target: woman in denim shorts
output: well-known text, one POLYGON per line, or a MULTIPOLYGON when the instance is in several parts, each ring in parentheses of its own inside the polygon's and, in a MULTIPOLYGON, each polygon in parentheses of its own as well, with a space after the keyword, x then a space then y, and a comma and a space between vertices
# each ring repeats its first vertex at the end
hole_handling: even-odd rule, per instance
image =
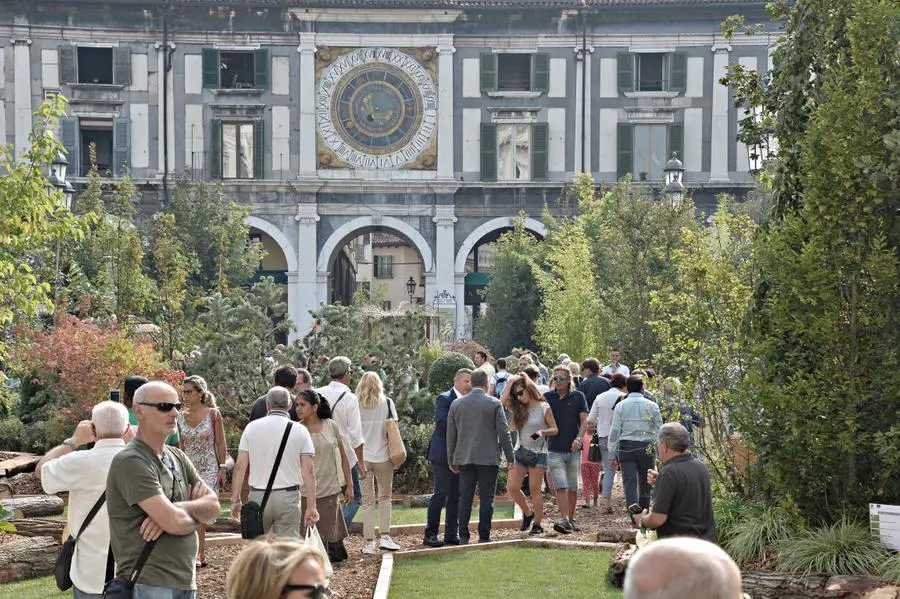
POLYGON ((506 383, 501 396, 501 402, 512 415, 509 424, 510 430, 518 431, 518 438, 514 449, 515 463, 509 474, 507 487, 510 498, 519 506, 523 514, 523 520, 519 530, 526 531, 531 527, 530 534, 540 534, 544 532, 541 524, 543 513, 543 497, 541 491, 541 486, 548 463, 548 453, 546 437, 556 435, 558 432, 552 411, 535 383, 526 376, 514 376, 506 383), (528 476, 533 507, 529 508, 527 500, 521 489, 522 483, 526 475, 528 476))

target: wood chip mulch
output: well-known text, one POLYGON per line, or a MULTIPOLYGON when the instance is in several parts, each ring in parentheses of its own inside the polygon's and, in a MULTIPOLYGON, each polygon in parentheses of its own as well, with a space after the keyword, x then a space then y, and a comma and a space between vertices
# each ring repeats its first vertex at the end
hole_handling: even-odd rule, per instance
MULTIPOLYGON (((345 540, 345 545, 350 556, 347 561, 334 565, 334 575, 330 583, 331 599, 371 599, 374 591, 381 565, 380 555, 370 556, 361 554, 363 539, 358 535, 352 535, 345 540)), ((580 495, 575 517, 582 532, 563 535, 552 530, 552 522, 559 516, 554 504, 544 501, 545 512, 542 524, 546 532, 538 538, 559 538, 568 540, 595 541, 598 528, 629 528, 621 485, 617 479, 613 494, 613 504, 616 511, 612 514, 603 514, 599 508, 582 508, 580 495)), ((242 547, 235 545, 210 548, 206 554, 207 568, 198 569, 197 584, 198 588, 197 599, 226 599, 225 580, 229 566, 242 547)), ((421 534, 392 536, 394 540, 406 550, 423 549, 421 534)), ((492 540, 505 540, 530 537, 516 529, 493 529, 492 540)), ((477 531, 472 523, 473 536, 477 539, 477 531)), ((477 506, 472 515, 477 517, 477 506)))

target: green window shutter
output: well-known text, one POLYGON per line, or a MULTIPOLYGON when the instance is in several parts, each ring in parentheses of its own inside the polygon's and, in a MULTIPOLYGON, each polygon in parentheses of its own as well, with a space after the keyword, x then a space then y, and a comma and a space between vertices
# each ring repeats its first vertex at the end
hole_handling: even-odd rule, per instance
POLYGON ((684 93, 686 89, 686 55, 683 53, 673 53, 668 56, 669 68, 669 72, 668 91, 684 93))
POLYGON ((117 117, 114 119, 113 142, 113 172, 115 176, 123 176, 127 174, 129 163, 131 142, 130 137, 130 117, 117 117))
POLYGON ((254 87, 258 89, 267 89, 269 86, 269 51, 266 47, 255 51, 254 64, 254 87))
POLYGON ((69 176, 81 176, 79 145, 79 121, 78 117, 63 117, 59 119, 60 131, 60 140, 66 152, 69 164, 68 169, 69 176))
POLYGON ((667 149, 666 162, 672 157, 673 152, 677 154, 680 161, 684 162, 683 149, 684 132, 683 131, 683 123, 673 123, 668 125, 667 130, 667 149))
POLYGON ((73 46, 61 46, 59 49, 59 71, 60 83, 65 84, 73 83, 77 82, 77 65, 76 56, 77 48, 73 46))
POLYGON ((215 179, 222 179, 222 120, 214 119, 211 124, 211 129, 212 135, 210 157, 210 178, 215 179))
POLYGON ((532 143, 531 152, 532 180, 537 181, 543 181, 548 179, 548 155, 549 131, 547 123, 535 123, 532 127, 532 143))
POLYGON ((619 53, 617 57, 618 73, 618 89, 620 93, 629 92, 634 91, 635 77, 635 58, 633 54, 627 53, 619 53))
POLYGON ((119 47, 114 49, 114 83, 118 85, 131 85, 131 52, 130 48, 119 47))
POLYGON ((633 173, 633 148, 634 144, 633 133, 633 126, 629 123, 619 123, 617 126, 617 179, 623 178, 626 174, 633 173))
POLYGON ((203 48, 202 53, 203 87, 208 88, 220 88, 220 74, 221 64, 219 50, 212 48, 203 48))
POLYGON ((497 55, 493 53, 482 53, 480 57, 480 88, 482 93, 496 91, 497 87, 498 73, 498 68, 497 55))
POLYGON ((264 179, 265 145, 265 137, 264 133, 265 121, 259 121, 254 124, 254 146, 253 163, 254 161, 253 171, 254 179, 264 179))
POLYGON ((497 128, 495 124, 491 123, 482 123, 480 135, 481 150, 481 181, 496 181, 497 177, 497 128))
POLYGON ((531 90, 540 92, 547 93, 549 89, 549 54, 538 53, 532 56, 532 65, 531 90))

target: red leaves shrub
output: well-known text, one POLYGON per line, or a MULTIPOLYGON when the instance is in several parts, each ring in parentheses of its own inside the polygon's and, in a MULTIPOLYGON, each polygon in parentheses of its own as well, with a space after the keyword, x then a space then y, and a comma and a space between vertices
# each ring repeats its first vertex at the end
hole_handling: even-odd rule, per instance
POLYGON ((90 411, 95 404, 108 398, 108 389, 120 387, 125 377, 132 375, 140 375, 177 384, 184 378, 184 372, 168 370, 151 344, 130 339, 122 328, 114 327, 106 329, 64 314, 50 332, 34 331, 26 332, 24 342, 20 344, 16 352, 17 360, 35 383, 51 390, 54 404, 70 423, 89 417, 90 411))
POLYGON ((483 346, 475 340, 461 340, 443 344, 444 352, 455 352, 463 354, 467 356, 474 361, 476 352, 483 351, 489 354, 491 353, 483 346))

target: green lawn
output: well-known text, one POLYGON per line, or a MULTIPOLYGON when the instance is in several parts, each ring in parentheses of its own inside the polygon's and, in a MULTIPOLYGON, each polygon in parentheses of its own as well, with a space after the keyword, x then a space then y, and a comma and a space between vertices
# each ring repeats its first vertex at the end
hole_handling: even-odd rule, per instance
MULTIPOLYGON (((391 520, 391 525, 420 524, 425 524, 427 520, 427 508, 410 508, 400 505, 395 505, 392 507, 391 520)), ((494 505, 494 519, 510 519, 514 517, 514 508, 512 504, 494 505)), ((354 522, 362 522, 363 518, 363 511, 361 508, 354 518, 354 522)), ((477 505, 473 508, 472 518, 473 522, 477 521, 478 515, 478 508, 477 505)), ((378 508, 376 503, 375 509, 376 527, 378 508)))
POLYGON ((55 579, 51 576, 45 577, 7 584, 0 585, 0 599, 71 599, 72 591, 62 592, 57 589, 55 579))
POLYGON ((605 574, 611 557, 610 553, 597 550, 562 549, 510 548, 446 554, 430 557, 418 557, 395 561, 389 597, 396 599, 456 599, 460 597, 477 597, 481 599, 507 599, 511 597, 564 597, 568 599, 608 599, 619 598, 623 595, 605 580, 605 574))

